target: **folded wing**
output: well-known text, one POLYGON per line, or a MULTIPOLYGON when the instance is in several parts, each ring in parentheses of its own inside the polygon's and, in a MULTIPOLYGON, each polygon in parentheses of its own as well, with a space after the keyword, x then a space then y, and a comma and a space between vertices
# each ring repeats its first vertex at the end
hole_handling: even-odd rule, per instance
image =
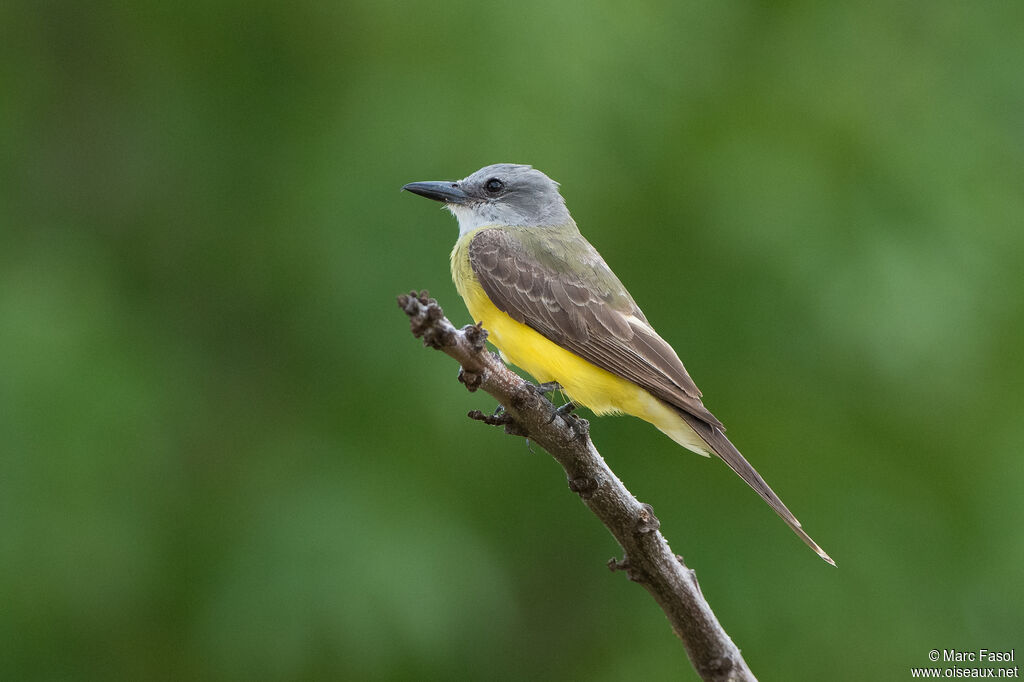
POLYGON ((557 228, 503 229, 483 229, 474 236, 469 246, 470 264, 485 292, 496 307, 554 342, 599 367, 633 382, 657 397, 702 422, 722 429, 722 424, 702 405, 700 393, 673 349, 654 330, 624 287, 593 247, 571 225, 557 228))

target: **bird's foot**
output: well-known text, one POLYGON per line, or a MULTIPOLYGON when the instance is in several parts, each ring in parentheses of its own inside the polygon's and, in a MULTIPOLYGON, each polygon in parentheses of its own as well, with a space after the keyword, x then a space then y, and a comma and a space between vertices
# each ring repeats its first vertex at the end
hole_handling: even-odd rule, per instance
POLYGON ((577 409, 580 406, 571 400, 569 400, 564 404, 556 408, 555 412, 560 416, 565 416, 577 409))
POLYGON ((544 395, 564 389, 557 381, 551 381, 538 384, 535 388, 538 393, 544 395))
POLYGON ((557 407, 553 410, 550 418, 548 422, 550 424, 558 417, 566 418, 575 410, 579 407, 577 404, 570 400, 562 405, 557 407))

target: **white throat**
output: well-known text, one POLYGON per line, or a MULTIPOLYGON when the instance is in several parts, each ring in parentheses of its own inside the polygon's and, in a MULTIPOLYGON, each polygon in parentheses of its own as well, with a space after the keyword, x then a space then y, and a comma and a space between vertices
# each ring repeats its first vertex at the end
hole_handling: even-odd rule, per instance
POLYGON ((492 225, 505 224, 499 219, 494 215, 486 215, 482 212, 466 206, 455 204, 446 204, 445 208, 451 212, 458 220, 460 237, 481 227, 492 225))

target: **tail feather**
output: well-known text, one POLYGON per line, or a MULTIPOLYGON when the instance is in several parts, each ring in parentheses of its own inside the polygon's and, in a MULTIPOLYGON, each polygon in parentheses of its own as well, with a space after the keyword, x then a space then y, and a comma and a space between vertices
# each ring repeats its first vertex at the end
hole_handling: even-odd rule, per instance
POLYGON ((687 413, 680 410, 681 416, 721 459, 773 508, 776 512, 803 541, 824 560, 835 567, 836 563, 828 555, 802 528, 801 524, 764 480, 718 427, 709 424, 687 413))

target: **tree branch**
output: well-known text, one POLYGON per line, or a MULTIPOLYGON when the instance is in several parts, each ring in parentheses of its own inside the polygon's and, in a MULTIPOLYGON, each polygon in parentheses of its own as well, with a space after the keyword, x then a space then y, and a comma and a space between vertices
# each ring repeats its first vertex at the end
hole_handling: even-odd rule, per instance
POLYGON ((485 349, 487 333, 480 324, 455 329, 435 300, 425 291, 398 296, 398 305, 409 315, 413 335, 424 340, 424 345, 443 351, 461 364, 459 379, 471 391, 482 389, 503 405, 493 416, 474 410, 469 417, 504 427, 507 433, 527 437, 550 453, 564 467, 570 487, 611 532, 625 553, 623 560, 610 559, 610 570, 624 570, 630 579, 641 584, 658 602, 685 647, 691 663, 704 681, 750 681, 755 679, 733 641, 722 628, 700 590, 694 571, 686 567, 681 556, 675 555, 660 532, 660 524, 650 505, 640 503, 611 471, 589 438, 589 422, 569 413, 561 414, 535 387, 507 368, 498 356, 485 349))

